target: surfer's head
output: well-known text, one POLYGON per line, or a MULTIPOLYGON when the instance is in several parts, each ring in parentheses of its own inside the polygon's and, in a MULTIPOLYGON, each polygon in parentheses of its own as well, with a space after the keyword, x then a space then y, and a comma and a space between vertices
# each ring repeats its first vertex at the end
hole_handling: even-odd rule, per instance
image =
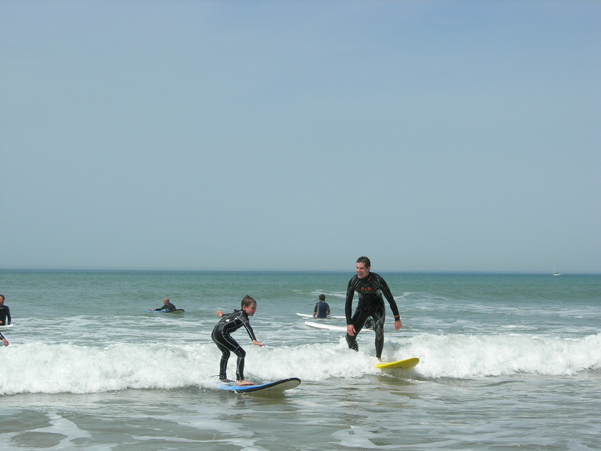
POLYGON ((5 296, 1 294, 0 295, 0 305, 4 303, 5 300, 5 296))
POLYGON ((325 301, 325 297, 326 298, 324 294, 320 294, 319 296, 319 300, 321 301, 325 301))
POLYGON ((247 295, 242 299, 241 304, 242 310, 249 316, 253 316, 256 311, 257 306, 257 302, 251 297, 247 295))
POLYGON ((356 265, 356 269, 357 275, 360 279, 362 279, 368 276, 370 271, 371 264, 369 258, 365 257, 366 256, 362 256, 357 259, 356 265))

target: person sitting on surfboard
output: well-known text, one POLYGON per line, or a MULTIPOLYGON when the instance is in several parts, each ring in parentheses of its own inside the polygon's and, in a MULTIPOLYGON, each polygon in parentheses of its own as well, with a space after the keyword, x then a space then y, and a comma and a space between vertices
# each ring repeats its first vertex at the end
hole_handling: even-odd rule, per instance
POLYGON ((220 368, 219 379, 223 382, 232 382, 227 377, 227 366, 231 351, 238 356, 236 367, 237 385, 253 385, 253 383, 244 379, 244 365, 246 352, 230 334, 244 326, 254 345, 261 346, 265 346, 257 341, 253 330, 249 322, 249 316, 254 316, 257 308, 257 302, 251 297, 247 295, 241 301, 241 310, 234 310, 234 313, 226 314, 220 310, 215 313, 222 318, 214 328, 212 334, 212 338, 215 343, 222 354, 220 362, 220 368))
POLYGON ((1 332, 0 334, 0 339, 4 345, 4 346, 8 346, 9 344, 9 343, 6 339, 2 334, 1 332))
POLYGON ((383 278, 377 274, 370 272, 371 264, 369 258, 362 256, 356 261, 356 275, 350 279, 347 288, 345 310, 347 325, 347 333, 346 338, 349 348, 358 351, 358 345, 355 338, 364 325, 368 317, 373 317, 374 323, 376 356, 380 361, 384 343, 384 335, 383 328, 385 320, 385 307, 382 294, 385 296, 393 312, 395 320, 395 330, 399 330, 402 326, 397 305, 387 284, 383 278), (359 297, 357 308, 352 318, 352 301, 356 290, 359 297))
POLYGON ((171 303, 170 302, 169 298, 165 298, 163 301, 163 307, 151 310, 154 311, 159 311, 163 310, 172 311, 176 310, 176 307, 171 303))
POLYGON ((316 303, 313 314, 313 317, 320 318, 327 318, 328 315, 330 315, 330 311, 329 306, 325 301, 325 295, 320 293, 319 298, 319 302, 316 303))
POLYGON ((0 293, 0 326, 8 326, 12 321, 11 317, 10 316, 10 310, 8 307, 8 305, 4 305, 4 295, 0 293))

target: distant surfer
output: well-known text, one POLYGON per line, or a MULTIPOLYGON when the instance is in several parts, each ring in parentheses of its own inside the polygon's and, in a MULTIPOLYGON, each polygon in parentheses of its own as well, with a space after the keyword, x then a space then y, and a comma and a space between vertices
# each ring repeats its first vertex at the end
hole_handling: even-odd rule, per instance
POLYGON ((223 382, 232 382, 227 377, 227 366, 231 351, 237 355, 236 373, 238 386, 253 385, 253 383, 244 379, 244 375, 245 351, 231 335, 235 331, 244 326, 254 345, 261 346, 265 346, 257 341, 253 330, 249 322, 249 316, 254 316, 257 308, 257 302, 251 297, 247 295, 241 300, 241 310, 234 310, 234 313, 226 314, 220 310, 215 313, 222 318, 214 328, 212 334, 212 338, 218 348, 222 353, 220 364, 219 380, 223 382))
POLYGON ((319 300, 316 304, 314 308, 313 317, 316 318, 327 318, 327 316, 331 314, 330 313, 329 305, 325 302, 325 298, 326 298, 324 294, 320 294, 319 296, 319 300))
POLYGON ((176 310, 176 307, 170 302, 169 298, 165 298, 163 301, 163 307, 151 310, 154 311, 162 311, 160 310, 172 311, 176 310))
POLYGON ((384 335, 383 328, 385 320, 385 308, 383 296, 387 299, 395 319, 395 330, 399 331, 402 326, 397 305, 387 284, 383 278, 377 274, 370 272, 371 264, 369 258, 362 256, 356 261, 356 275, 349 280, 346 296, 345 310, 347 325, 347 333, 346 338, 349 348, 358 351, 358 345, 356 341, 356 337, 369 317, 373 317, 375 336, 376 356, 380 361, 384 343, 384 335), (358 303, 356 311, 352 317, 352 301, 356 290, 358 294, 358 303))
POLYGON ((5 296, 1 294, 0 295, 0 325, 6 326, 7 325, 11 324, 12 321, 9 307, 5 305, 4 304, 5 300, 5 296))
POLYGON ((9 344, 9 343, 6 339, 2 334, 1 332, 0 334, 0 339, 4 345, 4 346, 8 346, 9 344))

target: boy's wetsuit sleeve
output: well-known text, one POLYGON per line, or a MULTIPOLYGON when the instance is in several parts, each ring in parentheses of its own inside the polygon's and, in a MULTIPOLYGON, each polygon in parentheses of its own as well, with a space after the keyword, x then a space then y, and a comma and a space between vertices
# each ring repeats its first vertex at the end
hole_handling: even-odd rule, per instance
POLYGON ((229 334, 244 326, 251 340, 256 341, 256 338, 253 330, 249 322, 249 318, 243 311, 239 310, 235 310, 232 314, 224 314, 218 324, 222 329, 223 332, 229 334))
POLYGON ((248 334, 252 341, 257 341, 253 330, 248 320, 244 322, 244 326, 246 329, 248 333, 248 334))

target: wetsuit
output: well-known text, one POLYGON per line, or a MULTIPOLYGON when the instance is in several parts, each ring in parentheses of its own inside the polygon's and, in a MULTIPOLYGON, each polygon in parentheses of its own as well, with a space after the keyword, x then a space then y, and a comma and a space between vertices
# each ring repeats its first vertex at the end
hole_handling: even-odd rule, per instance
POLYGON ((250 325, 248 315, 242 310, 236 310, 230 314, 224 314, 219 322, 214 328, 212 335, 213 340, 222 353, 219 378, 223 381, 227 381, 227 365, 231 351, 238 356, 237 361, 236 372, 237 380, 244 380, 244 361, 246 352, 230 334, 244 326, 251 340, 256 341, 253 329, 250 325))
POLYGON ((168 311, 172 311, 176 310, 176 308, 173 304, 169 302, 170 303, 168 303, 162 307, 161 308, 157 308, 156 311, 165 310, 165 309, 168 311))
POLYGON ((381 359, 384 341, 384 335, 383 328, 385 320, 385 307, 383 299, 384 294, 394 314, 395 321, 400 319, 398 308, 390 290, 384 279, 376 273, 370 272, 366 278, 361 279, 356 275, 349 280, 346 296, 345 312, 347 325, 353 324, 355 331, 355 336, 351 336, 347 333, 346 338, 349 348, 358 350, 358 346, 356 340, 357 335, 364 325, 368 317, 373 316, 375 336, 376 357, 381 359), (354 315, 351 318, 352 310, 352 301, 356 290, 359 297, 357 308, 354 315))
POLYGON ((0 308, 0 321, 1 321, 0 325, 7 325, 11 324, 12 321, 9 307, 5 305, 1 305, 0 308))
POLYGON ((5 338, 0 331, 0 341, 5 339, 5 338))
POLYGON ((322 301, 320 301, 316 303, 314 310, 314 314, 317 313, 316 317, 319 318, 326 318, 329 313, 330 315, 330 311, 329 306, 326 302, 322 301))

